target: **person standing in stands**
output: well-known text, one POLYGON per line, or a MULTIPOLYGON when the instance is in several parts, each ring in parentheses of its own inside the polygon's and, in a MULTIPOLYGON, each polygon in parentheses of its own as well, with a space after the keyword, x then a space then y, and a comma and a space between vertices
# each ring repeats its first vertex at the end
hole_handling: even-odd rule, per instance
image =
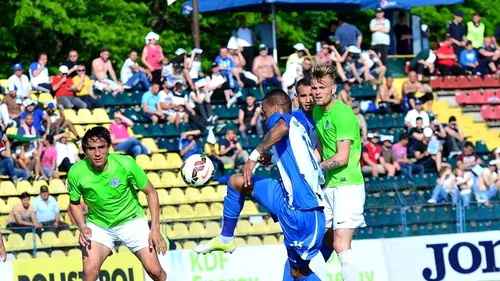
POLYGON ((246 68, 250 70, 252 66, 254 58, 254 52, 253 48, 254 42, 254 35, 252 29, 248 28, 246 24, 246 19, 245 15, 240 15, 238 18, 240 24, 238 29, 236 29, 233 35, 238 38, 238 45, 243 48, 242 53, 247 63, 246 68))
POLYGON ((397 42, 397 54, 402 55, 412 54, 412 29, 408 26, 407 21, 406 14, 403 12, 399 12, 399 22, 394 26, 394 30, 397 42))
POLYGON ((384 17, 384 11, 380 8, 376 8, 376 18, 372 19, 370 23, 370 29, 372 33, 372 43, 371 41, 372 48, 377 54, 380 58, 383 65, 387 65, 387 59, 390 42, 390 38, 389 33, 391 28, 390 21, 384 17))
POLYGON ((467 40, 466 35, 466 28, 463 24, 463 17, 464 13, 460 10, 456 10, 454 14, 454 19, 448 23, 446 29, 446 33, 450 35, 455 55, 459 56, 461 52, 464 48, 466 44, 467 40))
POLYGON ((485 25, 481 21, 481 17, 479 13, 475 12, 473 15, 473 20, 468 22, 467 25, 467 34, 466 38, 471 42, 473 47, 476 49, 480 48, 482 46, 484 39, 485 29, 485 25))
POLYGON ((145 38, 146 41, 146 45, 143 50, 142 55, 142 61, 151 74, 152 78, 152 82, 156 83, 161 84, 162 64, 163 58, 163 54, 162 47, 156 43, 159 41, 159 35, 153 32, 149 32, 145 38))

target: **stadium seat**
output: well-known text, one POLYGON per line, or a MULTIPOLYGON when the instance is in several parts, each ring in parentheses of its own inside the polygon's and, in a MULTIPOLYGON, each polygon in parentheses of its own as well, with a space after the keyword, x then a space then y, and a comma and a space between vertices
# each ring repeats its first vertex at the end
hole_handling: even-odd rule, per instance
POLYGON ((68 194, 60 194, 57 198, 58 206, 61 212, 62 211, 67 211, 69 205, 70 199, 68 194))
POLYGON ((141 140, 141 143, 153 153, 163 153, 167 151, 166 149, 159 149, 156 142, 151 138, 145 138, 141 140))
POLYGON ((151 168, 154 170, 166 170, 168 167, 167 161, 164 155, 162 154, 153 154, 151 158, 151 168))
POLYGON ((5 248, 8 249, 10 250, 8 251, 18 251, 32 249, 32 248, 27 247, 25 240, 23 239, 21 235, 14 233, 10 233, 5 243, 5 248))
POLYGON ((50 258, 49 254, 46 252, 42 251, 38 251, 36 252, 36 256, 35 258, 37 259, 50 258))
POLYGON ((167 231, 167 234, 170 239, 174 239, 187 238, 191 235, 190 234, 186 225, 182 223, 175 223, 172 228, 171 232, 169 234, 167 231))
POLYGON ((249 221, 247 220, 239 220, 235 231, 235 235, 239 236, 243 236, 248 235, 252 233, 252 227, 249 221))
POLYGON ((12 210, 10 209, 9 209, 7 205, 3 199, 0 199, 0 213, 3 214, 7 214, 12 210))
POLYGON ((194 203, 199 202, 201 195, 199 189, 188 187, 185 191, 186 203, 194 203))
POLYGON ((167 153, 167 157, 166 160, 168 164, 168 169, 180 169, 182 165, 183 162, 179 154, 177 153, 167 153))
POLYGON ((160 176, 155 172, 150 172, 146 174, 149 180, 153 185, 156 188, 162 188, 166 186, 162 183, 160 176))
POLYGON ((162 208, 162 214, 163 220, 172 221, 176 220, 181 219, 181 217, 178 212, 176 208, 173 206, 167 206, 162 208))
POLYGON ((463 91, 459 91, 455 96, 455 100, 457 104, 462 105, 467 105, 472 103, 472 102, 469 95, 465 92, 463 91))
POLYGON ((266 235, 265 237, 264 235, 263 241, 262 241, 264 245, 267 245, 278 244, 278 239, 273 235, 266 235))
POLYGON ((38 234, 30 232, 27 232, 25 236, 25 245, 30 249, 35 248, 35 247, 39 249, 46 248, 50 247, 48 246, 43 244, 38 234))
POLYGON ((187 241, 183 243, 182 248, 183 249, 193 249, 198 245, 193 241, 187 241))
POLYGON ((21 199, 17 197, 9 197, 7 200, 7 206, 6 206, 8 211, 7 213, 11 211, 14 206, 21 203, 21 199))
POLYGON ((211 217, 210 210, 207 204, 201 203, 200 204, 196 204, 194 207, 194 210, 196 218, 201 219, 207 219, 211 217))
POLYGON ((194 238, 201 238, 206 237, 206 233, 205 229, 201 223, 199 222, 194 222, 190 224, 189 229, 189 237, 194 238))
POLYGON ((161 178, 162 185, 166 187, 173 187, 175 182, 177 182, 177 176, 172 172, 163 172, 161 178))
POLYGON ((484 141, 477 141, 475 145, 475 152, 479 154, 485 154, 489 153, 489 149, 488 148, 484 141))
POLYGON ((179 216, 184 219, 191 219, 196 218, 196 214, 192 207, 192 206, 185 204, 179 206, 179 216))
POLYGON ((170 196, 172 204, 183 204, 187 202, 184 192, 179 188, 172 188, 170 191, 170 196))
POLYGON ((265 220, 260 221, 262 222, 255 223, 252 225, 251 234, 261 235, 264 234, 270 233, 270 229, 269 229, 268 225, 265 220))
MULTIPOLYGON (((50 255, 50 257, 55 258, 62 257, 66 257, 66 253, 64 251, 60 250, 53 250, 50 255)), ((43 237, 42 235, 42 239, 43 241, 43 237)))
POLYGON ((23 252, 16 254, 16 259, 21 260, 26 260, 33 259, 32 255, 29 253, 23 252))
POLYGON ((175 176, 175 182, 173 184, 174 187, 187 187, 187 185, 182 178, 181 174, 179 173, 178 172, 175 176))
POLYGON ((166 205, 170 203, 171 202, 170 197, 167 191, 168 190, 162 189, 158 189, 157 192, 159 200, 160 205, 166 205))
POLYGON ((138 200, 141 206, 143 207, 147 207, 148 205, 147 199, 145 193, 143 192, 139 192, 137 193, 138 195, 138 200))
POLYGON ((70 249, 67 254, 69 258, 70 257, 82 257, 82 251, 79 249, 70 249))
POLYGON ((222 215, 223 207, 222 203, 217 202, 215 203, 210 204, 210 210, 211 216, 217 217, 221 217, 222 215))
POLYGON ((236 247, 240 247, 248 245, 247 244, 244 238, 240 237, 235 237, 234 239, 236 247))
POLYGON ((242 210, 241 213, 242 216, 248 216, 257 215, 259 212, 254 202, 250 201, 246 201, 242 210))
POLYGON ((144 170, 153 170, 152 164, 150 160, 149 156, 145 155, 139 155, 136 157, 136 161, 139 166, 144 170))
POLYGON ((487 104, 485 97, 479 90, 472 90, 474 91, 470 91, 469 94, 470 100, 472 104, 477 104, 481 105, 483 104, 487 104))
POLYGON ((64 109, 63 113, 65 118, 65 119, 70 121, 74 124, 80 124, 79 119, 76 112, 72 109, 64 109))
POLYGON ((111 121, 108 115, 104 109, 102 108, 97 108, 93 110, 93 120, 94 122, 99 124, 110 123, 111 121))
POLYGON ((1 181, 0 186, 0 196, 16 196, 20 194, 16 187, 12 182, 8 180, 3 180, 5 181, 1 181))
POLYGON ((205 234, 207 238, 215 237, 216 236, 220 234, 220 227, 219 223, 211 221, 210 221, 206 223, 205 228, 205 234))
POLYGON ((218 195, 215 190, 214 187, 210 186, 207 186, 203 188, 202 187, 201 192, 199 202, 206 202, 221 201, 221 198, 218 197, 218 195))
POLYGON ((247 241, 247 245, 259 246, 262 245, 262 242, 259 237, 253 236, 249 236, 251 237, 248 237, 247 241))
MULTIPOLYGON (((77 246, 79 244, 78 239, 78 233, 75 237, 71 231, 67 230, 64 230, 60 231, 58 236, 59 238, 60 246, 67 247, 73 246, 77 246)), ((69 252, 68 255, 69 257, 69 252)))
POLYGON ((49 190, 50 194, 61 194, 66 193, 68 192, 66 187, 64 183, 61 179, 51 179, 49 183, 49 190))

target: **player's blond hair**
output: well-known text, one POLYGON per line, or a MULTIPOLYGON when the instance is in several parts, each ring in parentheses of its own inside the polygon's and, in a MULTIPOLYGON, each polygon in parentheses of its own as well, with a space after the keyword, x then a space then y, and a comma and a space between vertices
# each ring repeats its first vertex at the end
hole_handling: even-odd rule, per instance
POLYGON ((325 77, 329 76, 332 80, 333 81, 335 81, 336 77, 336 73, 337 71, 335 66, 332 66, 324 64, 317 64, 311 69, 312 77, 313 79, 320 80, 325 77))

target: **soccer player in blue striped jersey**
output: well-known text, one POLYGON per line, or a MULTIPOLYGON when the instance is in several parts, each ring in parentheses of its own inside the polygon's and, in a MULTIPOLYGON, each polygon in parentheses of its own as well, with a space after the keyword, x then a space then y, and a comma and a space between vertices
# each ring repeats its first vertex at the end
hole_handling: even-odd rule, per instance
POLYGON ((197 246, 194 250, 199 253, 208 253, 214 251, 234 252, 235 248, 234 241, 234 233, 239 215, 243 207, 245 195, 250 196, 269 210, 272 216, 278 219, 283 230, 285 244, 290 264, 290 272, 294 280, 307 281, 317 281, 321 280, 309 268, 310 260, 317 254, 320 249, 325 228, 323 192, 321 186, 324 182, 324 177, 317 160, 313 153, 308 135, 302 123, 297 117, 291 114, 291 100, 283 90, 273 90, 265 96, 262 106, 262 114, 269 130, 264 137, 262 141, 251 154, 243 169, 243 175, 238 174, 231 176, 228 186, 227 195, 224 200, 223 223, 221 235, 212 239, 206 244, 197 246), (272 148, 274 156, 278 159, 277 165, 281 176, 281 180, 267 179, 260 179, 252 176, 252 172, 257 162, 262 162, 264 153, 272 148))

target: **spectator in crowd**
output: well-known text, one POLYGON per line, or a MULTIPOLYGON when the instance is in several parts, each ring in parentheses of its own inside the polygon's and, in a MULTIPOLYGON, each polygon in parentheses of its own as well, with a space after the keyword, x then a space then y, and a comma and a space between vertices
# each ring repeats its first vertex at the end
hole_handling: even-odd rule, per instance
POLYGON ((282 82, 281 73, 279 68, 272 57, 272 56, 268 55, 268 50, 266 45, 261 44, 259 47, 259 56, 255 57, 253 64, 252 72, 258 77, 258 83, 265 87, 273 85, 280 87, 282 86, 281 83, 282 82))
POLYGON ((394 26, 394 30, 396 41, 397 54, 402 55, 408 55, 412 54, 412 41, 413 37, 411 28, 408 26, 407 21, 406 13, 399 11, 399 19, 398 23, 394 26))
POLYGON ((479 13, 475 12, 473 15, 473 19, 467 23, 467 29, 466 27, 467 34, 466 39, 471 42, 472 46, 476 49, 480 48, 483 43, 485 31, 485 27, 484 23, 481 22, 481 17, 479 13))
POLYGON ((77 75, 77 70, 79 65, 82 65, 78 59, 78 53, 76 50, 72 50, 69 52, 68 59, 63 65, 67 66, 68 68, 68 75, 73 78, 74 77, 77 75))
MULTIPOLYGON (((454 51, 453 46, 453 38, 447 34, 445 41, 441 43, 440 47, 436 50, 437 60, 436 67, 439 71, 442 76, 453 75, 464 75, 465 72, 457 63, 458 54, 454 51)), ((462 48, 457 47, 460 52, 462 48)))
MULTIPOLYGON (((202 68, 201 55, 203 51, 203 50, 198 48, 194 48, 189 54, 189 57, 186 58, 185 67, 187 72, 186 76, 188 83, 192 90, 196 86, 193 84, 204 77, 204 75, 202 68)), ((228 51, 228 55, 230 58, 229 53, 229 49, 228 51)), ((239 82, 239 77, 234 77, 238 79, 239 82)), ((234 67, 233 69, 233 74, 234 72, 234 67)), ((236 65, 235 63, 235 67, 236 69, 236 65)), ((240 87, 242 84, 241 82, 240 87)))
POLYGON ((3 103, 0 107, 1 114, 2 118, 2 122, 3 122, 5 126, 12 126, 16 127, 16 126, 20 125, 20 117, 24 109, 23 103, 21 99, 16 96, 16 91, 11 91, 5 95, 3 99, 3 103), (6 111, 7 108, 7 113, 6 111))
POLYGON ((237 37, 238 41, 238 45, 244 48, 242 52, 245 59, 248 64, 247 65, 248 69, 252 69, 252 65, 254 58, 253 48, 254 42, 254 35, 251 29, 247 27, 246 23, 246 19, 245 15, 241 15, 238 17, 239 23, 239 28, 235 30, 233 36, 237 37))
POLYGON ((417 118, 422 118, 424 128, 429 126, 430 124, 430 120, 429 116, 427 112, 423 111, 423 107, 422 103, 418 98, 415 102, 415 108, 411 110, 408 111, 406 115, 404 120, 405 122, 405 126, 409 128, 410 129, 416 127, 417 127, 417 118))
POLYGON ((457 121, 455 116, 450 116, 448 123, 444 128, 447 136, 446 141, 446 146, 449 152, 450 157, 461 154, 464 148, 465 140, 463 132, 458 125, 457 121))
POLYGON ((367 140, 367 125, 366 120, 363 114, 361 114, 360 103, 357 101, 353 101, 351 106, 358 120, 358 122, 360 129, 360 134, 362 143, 366 142, 367 140))
POLYGON ((467 41, 466 46, 465 44, 465 49, 461 51, 459 60, 461 64, 469 75, 482 75, 487 74, 487 70, 483 69, 480 64, 478 58, 476 51, 473 47, 471 41, 467 41))
POLYGON ((232 90, 236 87, 232 73, 233 69, 234 69, 235 65, 234 61, 228 56, 228 49, 225 47, 221 47, 219 54, 216 58, 215 61, 219 66, 219 70, 222 75, 226 78, 229 83, 229 86, 232 90))
POLYGON ((261 107, 257 105, 255 97, 250 94, 248 94, 246 98, 246 103, 241 106, 239 110, 238 123, 240 124, 239 129, 240 132, 245 139, 248 139, 248 134, 257 133, 261 139, 264 134, 264 130, 261 118, 261 107))
POLYGON ((42 177, 48 179, 59 178, 58 172, 57 165, 57 151, 54 145, 54 137, 51 135, 47 135, 43 141, 43 147, 41 144, 39 147, 39 152, 40 158, 42 177))
POLYGON ((100 56, 92 61, 92 74, 91 78, 95 81, 94 87, 100 91, 111 92, 115 97, 118 93, 123 92, 123 86, 118 80, 112 64, 109 59, 110 53, 108 49, 105 48, 100 51, 100 56))
MULTIPOLYGON (((136 62, 138 57, 137 51, 133 50, 129 51, 129 57, 125 61, 120 72, 120 78, 124 88, 131 89, 139 89, 147 91, 151 86, 149 80, 151 80, 152 76, 149 70, 142 67, 136 62)), ((147 47, 146 45, 145 51, 147 47)))
POLYGON ((58 231, 62 229, 67 229, 68 225, 64 222, 60 220, 60 212, 57 201, 54 197, 49 194, 49 190, 47 186, 40 186, 40 195, 36 196, 33 201, 33 208, 34 208, 37 221, 42 224, 42 225, 45 230, 49 230, 58 231))
POLYGON ((441 125, 437 119, 434 119, 431 123, 430 121, 429 129, 430 127, 433 131, 433 134, 436 139, 440 141, 441 144, 444 144, 446 140, 447 135, 445 130, 442 124, 441 125))
POLYGON ((228 57, 232 59, 235 65, 232 71, 233 76, 237 81, 239 87, 253 87, 257 86, 258 78, 254 75, 244 70, 245 64, 246 66, 246 61, 242 54, 242 47, 238 47, 237 41, 233 36, 230 40, 227 46, 228 50, 228 57))
POLYGON ((376 17, 370 21, 370 30, 372 33, 372 40, 371 44, 372 48, 377 54, 380 58, 383 65, 387 65, 387 58, 390 42, 390 38, 389 34, 391 29, 391 25, 389 20, 384 17, 384 10, 380 7, 376 9, 376 17))
POLYGON ((153 32, 149 32, 145 38, 146 44, 142 52, 142 62, 146 67, 148 71, 151 75, 152 82, 159 84, 161 83, 161 78, 163 55, 163 51, 161 46, 156 43, 159 41, 159 35, 153 32))
POLYGON ((143 114, 144 118, 150 120, 154 123, 158 123, 160 121, 165 119, 165 116, 160 106, 159 102, 160 102, 158 93, 160 92, 160 85, 154 82, 153 82, 150 90, 144 93, 142 97, 142 104, 143 114))
POLYGON ((466 44, 467 39, 466 36, 466 28, 463 24, 463 13, 460 9, 454 12, 454 19, 448 23, 446 29, 446 33, 450 35, 452 46, 454 50, 455 56, 459 56, 466 44))
POLYGON ((483 162, 475 152, 474 149, 474 145, 470 142, 466 142, 463 151, 460 155, 457 156, 457 167, 456 172, 458 176, 463 176, 464 172, 471 171, 474 166, 483 164, 483 162))
POLYGON ((496 162, 490 161, 487 168, 482 169, 482 171, 478 181, 478 189, 476 193, 476 200, 481 203, 488 205, 491 200, 495 200, 500 186, 500 180, 497 171, 496 162))
POLYGON ((74 84, 72 79, 68 75, 68 67, 64 65, 59 67, 59 75, 54 77, 52 80, 52 88, 55 94, 58 104, 61 104, 65 109, 69 109, 76 108, 74 109, 86 108, 87 104, 82 100, 78 97, 75 96, 75 94, 78 90, 74 84))
POLYGON ((36 137, 41 135, 41 131, 38 126, 35 125, 35 116, 34 112, 30 112, 26 114, 24 119, 22 120, 24 121, 16 133, 20 136, 29 137, 36 137))
POLYGON ((177 129, 181 121, 188 122, 188 115, 184 111, 184 106, 183 108, 184 101, 179 101, 173 97, 173 93, 166 88, 160 92, 157 96, 159 96, 160 107, 163 112, 166 116, 167 122, 174 124, 177 129))
POLYGON ((189 95, 189 106, 195 111, 195 115, 201 117, 207 123, 211 123, 215 121, 219 117, 213 114, 210 102, 211 102, 210 96, 211 96, 208 90, 205 79, 196 81, 194 90, 189 95))
POLYGON ((353 46, 357 46, 360 50, 363 37, 362 34, 357 27, 346 22, 343 16, 339 16, 338 22, 338 26, 335 33, 335 39, 340 48, 339 51, 342 52, 348 48, 346 47, 353 46))
POLYGON ((293 46, 295 51, 294 53, 289 56, 286 62, 286 69, 284 74, 282 75, 285 77, 290 77, 292 81, 293 80, 295 81, 299 77, 299 73, 303 72, 302 71, 302 65, 304 61, 305 58, 309 58, 312 62, 312 57, 309 51, 304 45, 303 43, 298 43, 293 46))
POLYGON ((342 90, 339 91, 338 95, 338 99, 345 104, 349 106, 352 106, 353 99, 352 97, 352 93, 351 89, 352 85, 347 79, 346 81, 344 81, 342 90))
POLYGON ((322 45, 320 52, 317 53, 315 59, 315 63, 320 64, 331 65, 335 63, 336 61, 336 48, 332 45, 327 44, 329 43, 323 42, 322 45))
POLYGON ((410 70, 417 72, 417 80, 422 81, 424 76, 434 75, 435 71, 435 63, 437 58, 436 51, 438 47, 437 43, 432 43, 429 49, 424 49, 413 58, 410 62, 410 70))
POLYGON ((172 67, 173 73, 172 78, 173 82, 172 86, 173 86, 177 83, 181 83, 181 85, 185 86, 186 84, 186 77, 185 79, 186 73, 185 65, 186 57, 186 53, 185 49, 181 48, 178 48, 175 52, 176 56, 172 62, 172 67))
POLYGON ((27 76, 23 72, 23 67, 20 63, 16 63, 13 67, 14 74, 8 78, 8 84, 7 88, 8 92, 15 92, 18 99, 24 100, 31 97, 30 91, 32 90, 31 85, 27 76))
POLYGON ((28 114, 31 114, 32 120, 32 124, 36 129, 36 130, 40 135, 46 133, 43 126, 43 122, 47 122, 49 121, 49 117, 48 116, 44 114, 43 110, 36 108, 37 102, 33 100, 29 99, 24 101, 23 102, 23 103, 25 110, 20 116, 21 124, 22 125, 26 123, 25 120, 26 119, 28 114))
POLYGON ((448 194, 451 198, 453 204, 456 204, 458 200, 459 190, 456 184, 456 177, 453 173, 451 167, 445 166, 440 169, 439 174, 440 177, 437 179, 435 187, 433 191, 432 197, 427 202, 431 204, 435 204, 438 202, 446 200, 448 198, 448 194))
POLYGON ((361 57, 361 50, 357 47, 352 45, 347 48, 346 51, 342 57, 341 63, 343 63, 343 67, 342 67, 345 72, 344 76, 352 82, 357 81, 357 83, 361 85, 363 82, 362 76, 363 74, 365 79, 371 78, 370 77, 369 69, 364 65, 364 61, 361 57))
POLYGON ((432 112, 432 106, 434 97, 430 86, 425 86, 417 80, 417 73, 414 71, 410 71, 408 78, 403 84, 403 97, 405 97, 411 109, 415 109, 416 105, 417 95, 419 95, 418 100, 423 104, 427 103, 427 108, 428 112, 432 112))
POLYGON ((204 118, 197 114, 195 110, 191 104, 195 105, 193 100, 189 101, 188 96, 187 98, 180 86, 180 84, 176 84, 176 85, 172 91, 174 103, 182 107, 183 112, 188 116, 186 120, 188 120, 200 130, 205 131, 206 127, 210 125, 211 121, 210 123, 207 119, 209 118, 204 118))
POLYGON ((500 54, 500 50, 498 50, 497 46, 492 41, 492 37, 488 36, 484 36, 484 42, 480 47, 478 53, 479 51, 479 56, 480 64, 484 67, 488 67, 490 71, 494 73, 498 73, 498 70, 497 65, 500 61, 499 62, 500 54))
POLYGON ((30 203, 30 195, 26 192, 24 192, 20 195, 21 203, 14 205, 7 218, 6 223, 8 229, 23 236, 27 233, 32 232, 32 228, 41 228, 42 224, 37 221, 34 208, 30 203))
POLYGON ((218 100, 225 100, 227 108, 230 108, 236 101, 239 96, 235 94, 233 90, 230 87, 229 83, 220 71, 220 67, 217 62, 213 62, 211 68, 211 74, 205 78, 208 86, 208 91, 213 91, 211 99, 218 100))
POLYGON ((423 165, 425 170, 435 172, 440 171, 442 166, 447 166, 447 164, 442 162, 442 155, 440 150, 439 152, 439 145, 437 146, 437 150, 435 145, 430 146, 432 140, 431 139, 433 135, 433 131, 429 128, 425 128, 423 134, 424 132, 424 138, 419 142, 415 146, 415 152, 416 164, 423 165))
POLYGON ((224 165, 221 160, 220 153, 220 149, 219 145, 216 140, 213 130, 209 130, 208 137, 207 135, 207 140, 204 146, 204 152, 206 156, 208 156, 214 165, 216 170, 218 171, 221 176, 224 175, 224 165))
POLYGON ((15 166, 14 160, 14 156, 11 152, 11 144, 8 139, 6 133, 2 137, 2 141, 0 144, 0 175, 4 175, 10 177, 15 185, 20 180, 29 180, 30 175, 26 170, 20 169, 15 166))
POLYGON ((138 139, 129 135, 128 129, 134 126, 134 122, 122 114, 119 110, 114 112, 114 122, 110 124, 110 128, 109 128, 111 139, 115 151, 121 151, 131 155, 135 158, 139 155, 144 154, 148 155, 152 152, 144 146, 138 139))
POLYGON ((398 172, 402 169, 401 168, 398 162, 395 158, 394 153, 392 147, 393 136, 383 136, 381 137, 382 147, 382 153, 383 165, 385 169, 387 172, 388 176, 393 176, 398 172))
POLYGON ((410 139, 410 145, 409 147, 410 153, 414 153, 414 147, 417 143, 422 141, 424 137, 424 130, 423 121, 422 117, 417 117, 416 120, 416 126, 410 129, 408 132, 410 139))
MULTIPOLYGON (((267 12, 263 12, 262 15, 262 23, 258 24, 255 28, 255 34, 259 40, 261 44, 265 44, 263 45, 268 46, 268 55, 273 55, 273 38, 272 23, 269 19, 269 13, 267 12)), ((280 33, 278 26, 276 22, 276 34, 280 33)))
POLYGON ((225 138, 221 139, 219 144, 220 148, 221 161, 228 167, 234 167, 237 161, 246 162, 248 159, 248 155, 247 151, 243 149, 240 143, 238 142, 236 133, 234 129, 228 129, 226 132, 225 138))
POLYGON ((385 65, 382 62, 375 50, 370 49, 370 50, 361 52, 361 56, 362 62, 365 66, 369 75, 365 74, 365 80, 372 81, 376 80, 375 84, 382 84, 385 77, 385 74, 387 70, 385 65))
MULTIPOLYGON (((362 148, 362 172, 365 174, 371 174, 372 177, 377 177, 381 174, 386 174, 386 170, 384 167, 385 162, 382 155, 382 148, 378 143, 380 139, 378 134, 368 133, 367 137, 368 141, 362 148)), ((391 175, 394 176, 394 173, 391 175)))
POLYGON ((76 87, 76 94, 75 92, 76 98, 81 100, 86 104, 86 108, 92 109, 101 107, 98 97, 94 93, 92 87, 92 83, 89 76, 85 74, 86 69, 84 65, 78 65, 77 68, 76 75, 72 78, 74 86, 76 87))
POLYGON ((377 96, 376 100, 378 101, 379 108, 385 111, 390 114, 394 112, 402 112, 401 105, 401 99, 398 98, 396 88, 393 84, 393 80, 392 76, 386 77, 386 83, 380 86, 377 92, 377 96))
MULTIPOLYGON (((68 172, 71 167, 75 163, 80 160, 76 146, 68 143, 68 136, 66 133, 58 135, 53 139, 56 139, 55 148, 57 153, 57 157, 56 166, 58 167, 58 171, 64 172, 68 172)), ((111 130, 112 123, 110 127, 111 130)))
POLYGON ((198 153, 200 153, 200 150, 195 139, 195 136, 199 136, 202 132, 199 130, 188 130, 188 131, 181 133, 179 141, 179 152, 183 160, 185 160, 191 156, 192 155, 198 153))
MULTIPOLYGON (((56 114, 56 108, 57 106, 55 102, 52 102, 47 105, 47 107, 43 113, 42 118, 43 119, 42 123, 47 122, 45 127, 47 133, 52 133, 55 135, 59 135, 61 131, 64 131, 65 127, 69 129, 71 133, 73 133, 77 140, 80 140, 80 137, 73 124, 70 120, 66 119, 63 110, 59 110, 59 114, 56 114)), ((39 109, 34 109, 36 115, 40 115, 39 109)))
POLYGON ((336 39, 335 35, 337 27, 337 23, 332 20, 328 22, 328 27, 321 32, 320 31, 317 41, 322 42, 328 46, 329 45, 334 45, 336 41, 336 39))
POLYGON ((408 154, 409 136, 405 133, 400 136, 399 141, 395 144, 392 147, 393 154, 395 159, 399 165, 401 174, 411 179, 413 178, 412 174, 416 174, 423 175, 424 173, 424 167, 421 165, 412 163, 410 159, 408 159, 408 154))
POLYGON ((313 62, 312 61, 310 58, 306 57, 303 62, 301 70, 300 70, 296 80, 305 79, 311 79, 313 62))
POLYGON ((169 56, 164 56, 164 58, 162 62, 162 82, 164 86, 168 89, 172 88, 175 84, 174 77, 174 70, 173 63, 171 63, 168 57, 169 56))
POLYGON ((38 61, 34 62, 30 65, 29 74, 33 90, 38 91, 47 92, 51 92, 51 86, 49 74, 48 69, 46 65, 48 60, 47 54, 41 53, 39 56, 38 61))

